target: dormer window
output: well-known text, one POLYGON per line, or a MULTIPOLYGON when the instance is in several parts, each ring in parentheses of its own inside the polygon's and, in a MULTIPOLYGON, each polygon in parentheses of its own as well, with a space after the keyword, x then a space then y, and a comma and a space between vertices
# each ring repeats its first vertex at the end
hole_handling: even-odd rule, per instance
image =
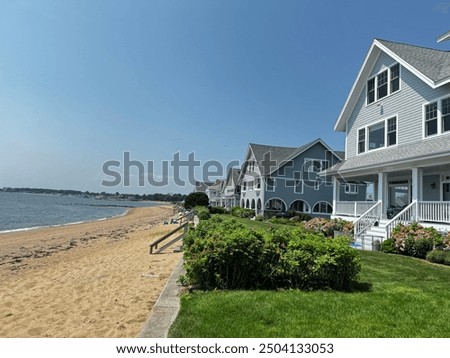
POLYGON ((396 92, 400 89, 400 64, 396 64, 381 72, 367 81, 367 104, 370 104, 390 95, 396 92))

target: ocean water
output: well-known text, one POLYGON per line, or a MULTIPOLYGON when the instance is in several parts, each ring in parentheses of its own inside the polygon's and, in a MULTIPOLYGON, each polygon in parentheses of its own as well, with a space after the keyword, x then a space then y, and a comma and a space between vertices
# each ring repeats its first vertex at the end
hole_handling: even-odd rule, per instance
POLYGON ((47 195, 20 193, 0 192, 0 232, 29 229, 39 227, 44 227, 99 220, 115 216, 124 215, 131 207, 156 206, 161 204, 152 202, 121 201, 117 200, 106 200, 90 198, 52 195, 47 195))

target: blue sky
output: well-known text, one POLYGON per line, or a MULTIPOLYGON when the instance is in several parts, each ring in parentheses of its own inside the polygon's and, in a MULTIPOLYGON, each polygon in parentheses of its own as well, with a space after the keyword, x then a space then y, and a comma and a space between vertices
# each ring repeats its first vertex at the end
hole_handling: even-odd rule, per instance
MULTIPOLYGON (((171 161, 176 152, 184 160, 192 151, 201 163, 216 159, 225 165, 234 160, 242 161, 249 142, 285 146, 299 146, 321 136, 333 149, 343 150, 344 134, 333 132, 333 126, 373 39, 378 38, 449 50, 450 43, 436 44, 436 37, 449 30, 450 2, 418 1, 387 1, 195 0, 70 1, 0 0, 0 187, 37 187, 132 193, 176 192, 189 193, 191 186, 180 187, 171 182, 165 187, 138 186, 138 169, 131 168, 130 186, 103 187, 101 179, 112 179, 101 172, 103 163, 113 160, 123 163, 124 152, 129 152, 131 160, 155 162, 155 178, 159 175, 162 161, 171 161)), ((197 169, 195 178, 202 179, 202 172, 197 169)))

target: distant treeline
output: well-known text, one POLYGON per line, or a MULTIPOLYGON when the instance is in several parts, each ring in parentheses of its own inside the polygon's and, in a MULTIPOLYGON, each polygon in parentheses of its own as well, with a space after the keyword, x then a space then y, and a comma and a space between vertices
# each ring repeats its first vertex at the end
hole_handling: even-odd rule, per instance
POLYGON ((186 195, 182 194, 172 194, 174 193, 165 194, 159 193, 138 195, 140 194, 121 194, 117 192, 113 194, 104 192, 98 193, 86 191, 68 190, 47 189, 39 188, 2 188, 0 191, 9 192, 56 195, 73 196, 89 197, 105 199, 125 200, 140 201, 152 201, 175 202, 181 202, 185 200, 186 195))

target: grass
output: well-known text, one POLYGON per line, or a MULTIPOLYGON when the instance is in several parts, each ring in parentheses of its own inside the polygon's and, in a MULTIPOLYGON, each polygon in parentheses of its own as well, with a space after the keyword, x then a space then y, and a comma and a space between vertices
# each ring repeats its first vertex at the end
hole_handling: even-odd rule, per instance
POLYGON ((170 337, 347 337, 351 338, 364 337, 450 337, 450 302, 449 298, 450 276, 450 267, 440 266, 409 257, 373 252, 361 252, 362 266, 359 286, 352 292, 317 291, 305 292, 296 290, 276 291, 228 291, 196 292, 182 296, 180 312, 169 333, 170 337))

